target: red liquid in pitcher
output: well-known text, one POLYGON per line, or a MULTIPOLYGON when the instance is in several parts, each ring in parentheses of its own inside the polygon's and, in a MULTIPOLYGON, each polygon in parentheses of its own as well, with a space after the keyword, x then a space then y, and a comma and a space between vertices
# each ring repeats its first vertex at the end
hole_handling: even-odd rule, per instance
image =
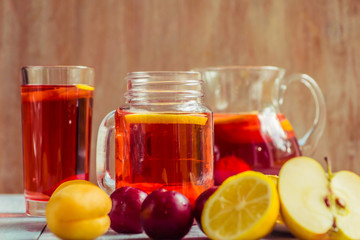
POLYGON ((293 157, 301 155, 301 152, 293 130, 289 122, 283 114, 272 113, 226 114, 214 114, 214 155, 215 163, 214 168, 215 184, 219 185, 228 177, 250 169, 268 174, 277 175, 284 162, 293 157))
POLYGON ((46 201, 58 185, 66 180, 81 179, 89 180, 89 172, 90 142, 92 112, 93 90, 80 87, 66 85, 25 85, 21 87, 22 111, 23 141, 24 175, 25 197, 28 199, 40 201, 46 201))
POLYGON ((189 198, 190 202, 194 203, 197 197, 206 189, 213 185, 213 170, 211 118, 209 114, 203 114, 196 116, 189 116, 170 114, 138 114, 128 115, 118 110, 115 116, 116 122, 116 188, 126 185, 139 188, 149 193, 155 189, 164 188, 168 190, 174 190, 182 193, 189 198))

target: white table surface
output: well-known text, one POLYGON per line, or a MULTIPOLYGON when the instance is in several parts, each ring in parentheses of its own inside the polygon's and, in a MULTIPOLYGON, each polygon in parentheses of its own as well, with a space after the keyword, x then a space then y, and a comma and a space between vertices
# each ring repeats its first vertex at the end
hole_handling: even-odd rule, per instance
MULTIPOLYGON (((3 240, 31 239, 42 240, 59 240, 56 236, 50 232, 46 226, 46 219, 42 217, 30 217, 25 214, 25 201, 22 194, 0 194, 0 239, 3 240)), ((104 235, 96 239, 99 240, 105 240, 134 239, 138 240, 149 239, 146 234, 119 234, 110 229, 105 235, 104 235)), ((185 237, 184 239, 199 240, 208 239, 199 229, 197 225, 194 225, 190 231, 185 237)), ((264 239, 279 239, 283 240, 288 239, 294 239, 289 233, 279 232, 274 232, 264 239)))

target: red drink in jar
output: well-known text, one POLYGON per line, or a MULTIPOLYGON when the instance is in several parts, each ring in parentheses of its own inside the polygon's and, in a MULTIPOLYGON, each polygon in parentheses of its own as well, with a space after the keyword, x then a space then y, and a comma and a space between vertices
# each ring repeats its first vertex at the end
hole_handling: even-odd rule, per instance
POLYGON ((115 152, 116 188, 123 186, 130 186, 139 188, 149 193, 156 189, 163 188, 180 192, 189 198, 190 202, 193 204, 198 196, 205 190, 213 185, 212 174, 213 174, 212 159, 212 130, 212 123, 210 113, 186 114, 134 114, 123 112, 119 108, 115 114, 115 126, 116 130, 115 141, 115 152))

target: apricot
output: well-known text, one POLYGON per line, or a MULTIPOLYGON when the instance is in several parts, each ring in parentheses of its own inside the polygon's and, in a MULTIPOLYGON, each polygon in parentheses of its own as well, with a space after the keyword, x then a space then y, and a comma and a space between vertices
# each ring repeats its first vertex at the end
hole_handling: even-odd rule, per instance
POLYGON ((93 239, 104 234, 109 229, 110 221, 108 214, 111 209, 111 199, 105 192, 95 185, 90 183, 76 181, 76 182, 69 181, 63 186, 61 184, 51 197, 46 208, 46 217, 48 229, 57 236, 63 239, 93 239))
POLYGON ((88 184, 96 186, 96 185, 91 182, 86 180, 76 179, 77 180, 66 181, 60 184, 55 190, 52 194, 52 195, 56 193, 60 190, 67 186, 74 184, 88 184))

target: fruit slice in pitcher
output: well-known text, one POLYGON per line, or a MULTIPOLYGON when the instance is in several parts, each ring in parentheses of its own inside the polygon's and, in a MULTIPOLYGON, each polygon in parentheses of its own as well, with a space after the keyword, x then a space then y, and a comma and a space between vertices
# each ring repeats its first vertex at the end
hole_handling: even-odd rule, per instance
POLYGON ((257 112, 248 112, 250 113, 228 114, 214 114, 214 118, 215 136, 217 141, 221 140, 226 142, 238 144, 240 143, 257 142, 263 142, 264 140, 261 131, 261 124, 257 112))
POLYGON ((231 155, 233 156, 226 156, 222 158, 215 162, 214 169, 215 185, 219 185, 229 177, 237 174, 251 169, 249 165, 242 159, 238 157, 231 155))

